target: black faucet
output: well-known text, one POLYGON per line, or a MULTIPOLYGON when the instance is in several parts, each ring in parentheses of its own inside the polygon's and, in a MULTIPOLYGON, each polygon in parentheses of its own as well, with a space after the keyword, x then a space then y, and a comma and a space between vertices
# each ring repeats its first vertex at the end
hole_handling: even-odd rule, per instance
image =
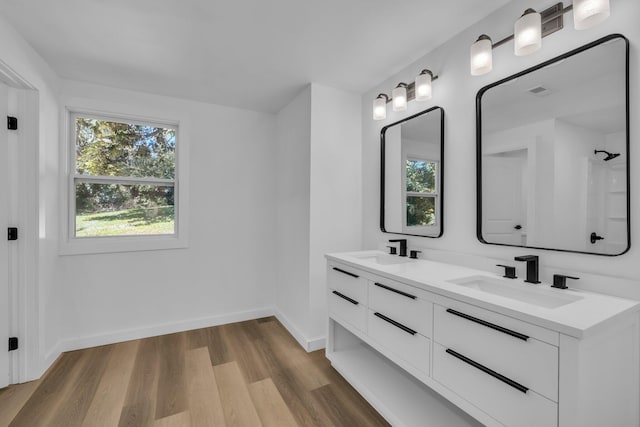
POLYGON ((407 240, 405 239, 393 239, 388 241, 391 243, 400 243, 399 249, 399 253, 398 255, 402 257, 406 257, 407 255, 407 240))
POLYGON ((516 269, 514 266, 510 266, 499 264, 495 266, 504 267, 505 271, 505 273, 503 277, 511 279, 517 279, 516 273, 516 269))
POLYGON ((532 255, 526 255, 522 256, 518 256, 513 259, 516 261, 524 261, 527 263, 527 267, 526 278, 525 282, 536 284, 541 283, 538 278, 539 272, 539 260, 538 256, 532 255))
POLYGON ((553 277, 553 283, 552 287, 560 289, 566 289, 568 288, 566 284, 566 279, 572 279, 577 280, 580 278, 576 277, 558 274, 554 274, 553 277))

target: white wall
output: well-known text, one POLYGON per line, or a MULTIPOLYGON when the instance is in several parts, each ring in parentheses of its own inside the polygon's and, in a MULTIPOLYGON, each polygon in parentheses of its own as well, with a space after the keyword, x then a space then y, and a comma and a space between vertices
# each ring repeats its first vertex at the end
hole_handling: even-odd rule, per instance
POLYGON ((278 248, 277 310, 280 318, 303 346, 308 349, 321 348, 326 332, 326 271, 324 253, 359 249, 361 242, 361 145, 360 99, 358 95, 312 83, 278 114, 278 157, 277 162, 278 248))
POLYGON ((597 230, 588 230, 587 218, 590 213, 588 205, 588 196, 591 185, 589 177, 589 161, 594 158, 594 150, 599 146, 605 146, 605 136, 601 133, 561 121, 555 120, 555 152, 554 195, 555 243, 560 247, 574 248, 585 251, 596 251, 600 249, 592 246, 589 240, 590 233, 597 230))
POLYGON ((390 230, 402 230, 404 222, 403 217, 406 213, 405 203, 403 199, 404 192, 402 191, 403 183, 403 176, 406 172, 406 167, 403 163, 403 146, 401 134, 401 126, 394 126, 387 129, 385 133, 385 225, 385 229, 390 230))
MULTIPOLYGON (((409 238, 409 245, 424 248, 427 256, 464 263, 491 270, 498 259, 514 264, 513 256, 532 253, 540 256, 542 279, 549 282, 554 272, 574 273, 582 279, 575 286, 628 296, 640 299, 640 271, 637 267, 637 260, 640 255, 640 199, 631 195, 632 249, 623 256, 609 257, 482 245, 476 238, 475 97, 478 90, 488 84, 609 34, 618 32, 630 39, 631 113, 631 141, 635 140, 638 131, 633 124, 640 123, 639 85, 638 48, 640 44, 640 30, 634 17, 640 16, 640 3, 636 0, 612 0, 610 18, 595 28, 579 31, 573 30, 572 13, 565 14, 565 29, 543 39, 543 50, 526 57, 514 57, 511 42, 494 50, 494 70, 485 76, 471 77, 469 71, 469 48, 479 35, 487 32, 495 41, 513 33, 513 23, 531 3, 523 0, 515 0, 463 32, 364 94, 362 99, 363 139, 363 248, 378 248, 395 235, 380 233, 378 224, 379 190, 379 132, 383 126, 436 105, 445 109, 445 234, 441 239, 409 238), (385 121, 373 121, 371 117, 371 102, 380 91, 388 93, 400 81, 410 81, 424 68, 429 68, 440 76, 433 84, 433 99, 425 103, 410 102, 408 110, 399 114, 391 111, 385 121)), ((640 164, 640 151, 631 149, 631 189, 640 189, 640 175, 633 172, 640 164)), ((518 265, 519 275, 523 275, 524 265, 518 265)))
POLYGON ((289 323, 289 329, 296 328, 297 340, 306 339, 309 322, 308 312, 309 290, 309 266, 310 180, 311 86, 308 86, 290 103, 277 114, 277 147, 276 172, 277 240, 274 241, 277 254, 277 279, 276 306, 284 321, 289 323))
POLYGON ((106 110, 136 111, 145 116, 177 119, 189 139, 177 142, 189 145, 188 183, 184 183, 190 194, 188 249, 182 249, 105 254, 57 256, 56 292, 64 301, 62 329, 64 341, 56 351, 193 328, 269 314, 275 302, 276 174, 274 168, 276 123, 274 115, 69 81, 63 81, 60 106, 104 105, 106 110))
POLYGON ((309 333, 311 339, 323 338, 326 334, 326 266, 325 253, 355 250, 359 249, 362 237, 361 162, 361 144, 360 97, 353 93, 338 90, 317 84, 311 84, 311 114, 310 221, 310 307, 311 319, 309 333))

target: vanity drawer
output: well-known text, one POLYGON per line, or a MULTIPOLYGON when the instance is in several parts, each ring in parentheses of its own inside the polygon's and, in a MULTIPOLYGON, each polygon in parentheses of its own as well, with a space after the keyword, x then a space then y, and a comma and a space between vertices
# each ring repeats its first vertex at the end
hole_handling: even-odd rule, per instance
POLYGON ((357 300, 346 294, 336 290, 329 290, 328 301, 328 310, 330 315, 340 321, 348 323, 360 330, 366 333, 367 319, 367 308, 357 300))
POLYGON ((517 384, 507 384, 510 378, 502 372, 487 372, 486 368, 461 351, 446 348, 434 342, 433 363, 433 378, 498 421, 506 426, 531 427, 557 427, 557 419, 558 407, 556 403, 531 390, 520 389, 516 388, 517 384), (503 380, 495 378, 502 375, 503 380))
POLYGON ((504 316, 496 318, 494 313, 471 306, 458 306, 451 308, 435 305, 434 310, 434 341, 447 348, 451 348, 485 366, 500 373, 554 401, 558 402, 558 348, 534 338, 522 332, 521 322, 504 316))
POLYGON ((398 322, 394 319, 381 313, 372 310, 368 310, 368 335, 379 344, 387 349, 397 357, 402 359, 414 367, 428 375, 430 367, 430 340, 398 322))
POLYGON ((382 313, 390 317, 408 327, 427 337, 431 337, 432 329, 433 303, 417 297, 416 292, 411 287, 390 281, 381 279, 374 281, 369 281, 369 309, 382 313))
POLYGON ((367 304, 367 280, 361 276, 359 271, 356 269, 338 264, 333 265, 329 265, 327 274, 328 286, 330 290, 335 290, 344 294, 366 306, 367 304))

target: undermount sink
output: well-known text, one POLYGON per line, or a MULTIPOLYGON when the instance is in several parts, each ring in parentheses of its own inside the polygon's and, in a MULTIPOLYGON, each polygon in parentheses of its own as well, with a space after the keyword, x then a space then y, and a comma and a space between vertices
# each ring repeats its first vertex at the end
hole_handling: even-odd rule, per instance
POLYGON ((493 278, 485 276, 470 276, 448 281, 457 285, 495 295, 516 300, 533 305, 546 308, 556 308, 581 300, 582 297, 574 295, 557 293, 563 291, 556 291, 551 289, 535 287, 539 285, 529 285, 525 283, 502 279, 493 278))
POLYGON ((372 262, 381 265, 388 265, 403 264, 415 261, 407 257, 401 257, 396 255, 384 254, 368 254, 364 256, 357 257, 362 260, 372 262))

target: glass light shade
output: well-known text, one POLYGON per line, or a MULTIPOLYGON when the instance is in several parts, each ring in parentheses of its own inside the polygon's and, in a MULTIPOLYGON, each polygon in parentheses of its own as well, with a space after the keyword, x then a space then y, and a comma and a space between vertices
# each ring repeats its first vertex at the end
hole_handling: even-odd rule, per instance
POLYGON ((416 101, 424 101, 428 100, 432 98, 432 74, 425 70, 415 78, 415 97, 416 101))
POLYGON ((387 106, 386 108, 387 98, 384 96, 379 96, 373 100, 373 120, 382 120, 386 118, 386 114, 387 106))
POLYGON ((472 76, 477 76, 485 74, 492 70, 492 40, 487 36, 484 35, 479 37, 477 41, 473 43, 470 49, 470 71, 472 76))
POLYGON ((600 23, 609 17, 610 13, 610 4, 609 0, 573 0, 573 16, 575 29, 580 30, 590 28, 600 23))
POLYGON ((523 56, 528 55, 537 51, 541 48, 542 43, 541 38, 541 15, 532 9, 528 9, 516 22, 514 28, 514 52, 516 56, 523 56))
POLYGON ((405 111, 407 108, 407 91, 405 85, 399 85, 393 89, 392 94, 392 101, 393 111, 405 111))

